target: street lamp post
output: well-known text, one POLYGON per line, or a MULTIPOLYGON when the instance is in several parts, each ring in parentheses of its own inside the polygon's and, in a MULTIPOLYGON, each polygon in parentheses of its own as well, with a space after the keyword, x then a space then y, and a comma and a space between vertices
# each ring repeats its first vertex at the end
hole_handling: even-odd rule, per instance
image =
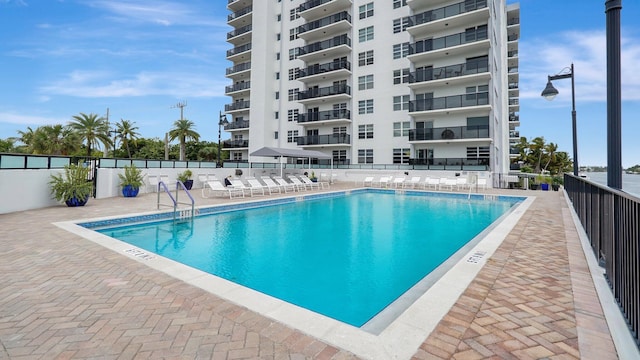
POLYGON ((550 101, 560 92, 553 86, 552 81, 555 80, 570 78, 571 79, 572 99, 572 126, 573 148, 573 174, 578 177, 579 171, 578 157, 577 136, 576 111, 575 104, 575 93, 574 70, 573 62, 569 69, 569 73, 565 73, 551 76, 548 76, 548 82, 545 88, 542 92, 541 96, 550 101))
POLYGON ((607 49, 607 163, 607 185, 612 188, 622 190, 622 157, 621 138, 622 134, 621 113, 621 47, 620 16, 622 5, 622 0, 609 0, 605 1, 607 49))
POLYGON ((219 116, 219 120, 218 127, 219 125, 218 140, 218 150, 217 163, 217 167, 222 167, 223 163, 222 164, 221 153, 221 130, 222 126, 229 124, 226 114, 222 114, 220 110, 219 116))

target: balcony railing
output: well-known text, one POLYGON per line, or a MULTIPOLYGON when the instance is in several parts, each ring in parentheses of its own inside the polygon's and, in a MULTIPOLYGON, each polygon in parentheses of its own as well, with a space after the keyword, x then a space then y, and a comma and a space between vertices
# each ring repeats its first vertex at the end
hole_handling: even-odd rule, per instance
POLYGON ((466 1, 432 10, 431 10, 408 17, 409 26, 414 26, 450 17, 488 7, 487 6, 487 0, 473 0, 471 1, 466 1))
POLYGON ((223 147, 226 148, 245 148, 249 147, 249 140, 226 140, 224 141, 223 142, 223 147))
POLYGON ((519 36, 516 34, 511 34, 513 35, 509 35, 507 39, 509 40, 507 41, 514 41, 518 40, 519 36))
POLYGON ((564 187, 583 228, 586 233, 594 255, 604 268, 607 282, 626 322, 636 346, 640 345, 640 293, 637 288, 640 281, 640 262, 638 262, 640 217, 640 198, 624 192, 586 180, 580 177, 564 174, 564 187))
POLYGON ((488 92, 484 92, 482 93, 478 93, 434 98, 418 100, 413 100, 409 102, 409 112, 413 112, 437 110, 444 109, 466 107, 473 106, 488 105, 489 101, 488 92))
POLYGON ((238 120, 240 121, 235 121, 226 125, 225 125, 224 129, 226 130, 230 130, 239 129, 249 128, 250 122, 249 120, 238 120))
POLYGON ((343 45, 351 46, 351 41, 349 37, 345 34, 338 36, 331 39, 318 42, 307 45, 299 48, 299 55, 303 55, 312 53, 343 45))
POLYGON ((476 62, 470 62, 443 67, 422 69, 414 72, 411 72, 409 76, 409 83, 416 83, 447 78, 463 76, 473 74, 488 72, 488 59, 484 59, 476 62))
POLYGON ((301 78, 314 75, 333 71, 343 69, 350 70, 351 68, 350 62, 346 60, 342 60, 340 61, 334 61, 329 63, 312 65, 304 69, 299 71, 297 78, 301 78))
POLYGON ((342 119, 351 119, 350 110, 344 109, 337 110, 333 110, 316 112, 303 113, 298 115, 297 120, 298 123, 302 123, 320 121, 324 121, 342 119))
POLYGON ((508 54, 508 57, 518 57, 518 51, 514 50, 515 51, 510 51, 506 54, 508 54))
POLYGON ((234 30, 228 33, 227 34, 227 39, 231 39, 232 38, 251 31, 252 29, 252 24, 245 26, 234 30))
POLYGON ((510 113, 509 116, 509 121, 512 122, 519 122, 519 114, 514 113, 510 113))
POLYGON ((250 43, 249 43, 239 46, 227 51, 226 55, 228 57, 241 53, 251 50, 252 46, 252 44, 250 43))
POLYGON ((512 138, 519 138, 520 136, 519 131, 510 131, 509 133, 509 137, 512 138))
POLYGON ((228 75, 239 72, 249 70, 251 69, 251 62, 245 62, 247 63, 242 63, 226 69, 226 74, 228 75))
POLYGON ((344 11, 339 13, 302 25, 298 27, 298 33, 300 34, 326 26, 335 23, 345 20, 351 23, 351 17, 349 13, 344 11))
POLYGON ((517 83, 510 83, 509 82, 508 87, 510 90, 517 89, 519 88, 519 84, 517 83))
POLYGON ((409 129, 409 141, 419 141, 442 140, 465 139, 470 139, 489 138, 489 125, 485 125, 481 126, 464 126, 452 127, 430 128, 409 129))
POLYGON ((252 12, 252 6, 250 5, 238 11, 228 15, 228 21, 231 21, 248 13, 252 12))
POLYGON ((231 86, 229 86, 225 87, 225 93, 229 93, 242 90, 249 89, 250 87, 250 81, 248 81, 246 82, 238 83, 231 86))
POLYGON ((430 158, 428 159, 414 158, 409 160, 409 165, 417 165, 424 166, 428 169, 441 170, 464 170, 468 169, 473 170, 488 170, 490 165, 490 158, 430 158))
POLYGON ((507 22, 507 24, 508 26, 520 24, 520 18, 516 18, 518 17, 514 18, 509 18, 507 22))
POLYGON ((421 40, 410 45, 409 50, 410 55, 427 52, 450 47, 456 46, 488 39, 487 26, 483 26, 473 31, 469 31, 438 38, 421 40))
POLYGON ((509 99, 509 105, 519 105, 519 99, 509 99))
POLYGON ((300 5, 298 11, 301 12, 305 11, 324 4, 333 1, 331 0, 310 0, 300 5))
POLYGON ((225 105, 225 111, 231 111, 243 109, 251 107, 250 106, 250 102, 248 101, 241 101, 230 104, 225 105))
POLYGON ((314 88, 299 92, 298 95, 298 100, 302 100, 322 97, 327 96, 337 95, 344 94, 351 95, 350 86, 346 85, 335 85, 330 87, 318 88, 314 88))
POLYGON ((332 134, 330 135, 322 135, 306 136, 302 136, 297 138, 297 145, 301 146, 312 145, 348 144, 350 144, 350 134, 332 134))

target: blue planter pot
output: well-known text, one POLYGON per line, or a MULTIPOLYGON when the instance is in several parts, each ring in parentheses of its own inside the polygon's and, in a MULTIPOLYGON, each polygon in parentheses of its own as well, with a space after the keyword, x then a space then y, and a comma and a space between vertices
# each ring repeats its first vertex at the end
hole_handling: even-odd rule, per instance
POLYGON ((139 192, 139 188, 135 188, 130 185, 127 185, 122 188, 122 193, 124 197, 135 197, 137 196, 139 192))
POLYGON ((88 201, 88 197, 89 199, 88 195, 84 200, 80 200, 76 198, 75 197, 66 201, 65 202, 68 207, 73 207, 84 206, 88 201))
POLYGON ((542 182, 541 187, 543 191, 548 191, 549 189, 549 184, 543 183, 542 182))

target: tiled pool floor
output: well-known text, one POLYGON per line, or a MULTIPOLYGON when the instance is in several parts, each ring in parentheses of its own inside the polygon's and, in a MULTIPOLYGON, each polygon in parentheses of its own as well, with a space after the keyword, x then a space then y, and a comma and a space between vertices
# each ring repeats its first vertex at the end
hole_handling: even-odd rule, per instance
MULTIPOLYGON (((224 300, 206 291, 146 266, 142 260, 137 261, 56 227, 55 222, 149 211, 155 208, 156 196, 147 194, 135 199, 92 199, 85 208, 59 207, 1 215, 0 290, 0 359, 77 358, 125 359, 129 358, 300 359, 304 358, 333 359, 357 358, 352 353, 243 307, 224 300)), ((515 195, 537 195, 536 199, 462 295, 418 349, 410 351, 416 359, 447 358, 578 358, 609 359, 618 358, 596 294, 569 210, 561 193, 513 191, 515 195)), ((197 197, 198 205, 226 202, 239 200, 202 199, 197 197)), ((351 184, 339 184, 333 188, 348 188, 351 184)), ((396 354, 390 349, 387 358, 395 358, 396 354)))

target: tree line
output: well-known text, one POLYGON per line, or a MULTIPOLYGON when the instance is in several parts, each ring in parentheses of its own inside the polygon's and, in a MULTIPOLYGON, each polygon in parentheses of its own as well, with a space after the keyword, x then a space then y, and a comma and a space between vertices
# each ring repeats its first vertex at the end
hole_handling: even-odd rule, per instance
MULTIPOLYGON (((111 156, 120 158, 165 159, 165 141, 157 138, 142 138, 134 121, 121 119, 112 130, 107 119, 92 113, 88 114, 81 113, 75 116, 65 125, 60 124, 39 126, 34 129, 29 127, 24 131, 18 131, 18 136, 0 140, 0 152, 49 155, 57 155, 99 157, 103 156, 103 152, 100 148, 109 150, 111 156)), ((199 141, 200 135, 195 129, 195 125, 192 121, 185 119, 175 120, 168 134, 169 141, 178 140, 178 144, 169 146, 169 159, 209 161, 217 160, 218 154, 218 143, 199 141)))
POLYGON ((526 137, 520 137, 520 141, 515 146, 518 152, 519 156, 512 161, 519 164, 521 172, 530 173, 547 173, 553 175, 561 174, 565 172, 570 172, 573 166, 573 162, 570 158, 567 152, 562 151, 558 151, 558 145, 552 142, 546 143, 544 137, 536 137, 529 142, 526 137))

